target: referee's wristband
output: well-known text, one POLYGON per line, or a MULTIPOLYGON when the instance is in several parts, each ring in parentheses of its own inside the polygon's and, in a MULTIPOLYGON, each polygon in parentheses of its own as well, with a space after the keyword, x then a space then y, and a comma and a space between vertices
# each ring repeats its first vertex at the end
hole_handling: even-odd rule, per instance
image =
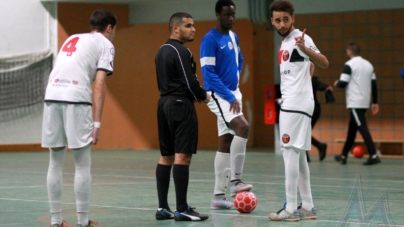
POLYGON ((101 126, 101 122, 94 122, 94 127, 96 128, 100 128, 101 126))

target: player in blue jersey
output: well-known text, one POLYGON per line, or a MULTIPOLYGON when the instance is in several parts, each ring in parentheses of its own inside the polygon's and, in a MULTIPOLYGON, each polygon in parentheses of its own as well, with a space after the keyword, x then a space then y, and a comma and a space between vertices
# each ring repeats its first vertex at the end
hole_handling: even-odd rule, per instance
POLYGON ((200 46, 200 60, 203 74, 205 90, 212 96, 208 106, 213 113, 217 115, 217 119, 219 142, 219 147, 214 161, 215 175, 214 195, 211 204, 211 209, 234 209, 233 202, 226 199, 225 193, 230 179, 231 184, 230 195, 234 196, 240 191, 247 191, 252 189, 253 185, 243 183, 241 180, 244 164, 246 148, 249 130, 249 125, 242 112, 242 95, 239 89, 239 77, 242 70, 243 62, 243 58, 239 46, 239 41, 237 35, 231 31, 235 22, 236 7, 233 1, 229 0, 218 0, 215 7, 216 16, 218 23, 216 27, 211 29, 204 37, 200 46))

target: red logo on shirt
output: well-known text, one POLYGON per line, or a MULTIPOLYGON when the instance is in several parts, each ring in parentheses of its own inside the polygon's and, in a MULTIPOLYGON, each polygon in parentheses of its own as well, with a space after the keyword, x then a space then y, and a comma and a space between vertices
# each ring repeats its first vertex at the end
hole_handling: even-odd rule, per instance
POLYGON ((286 50, 284 51, 283 52, 283 57, 282 55, 283 61, 287 61, 288 60, 290 56, 288 51, 286 50))
POLYGON ((283 143, 285 143, 285 144, 289 142, 290 140, 290 136, 287 134, 283 134, 282 139, 283 143))
POLYGON ((59 79, 55 79, 55 83, 58 83, 59 81, 59 79))
POLYGON ((78 83, 79 82, 74 80, 72 81, 74 85, 77 85, 78 83))

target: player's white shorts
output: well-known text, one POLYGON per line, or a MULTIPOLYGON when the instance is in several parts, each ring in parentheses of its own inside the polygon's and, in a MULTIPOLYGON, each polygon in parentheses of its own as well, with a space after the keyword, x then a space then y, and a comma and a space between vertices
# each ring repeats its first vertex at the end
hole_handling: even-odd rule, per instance
POLYGON ((236 117, 243 115, 242 110, 242 95, 239 89, 236 90, 231 92, 233 93, 240 104, 240 109, 241 109, 240 113, 236 114, 235 114, 231 111, 232 112, 229 111, 230 107, 230 103, 224 99, 216 93, 209 91, 208 92, 211 96, 211 98, 208 104, 207 104, 210 109, 217 117, 218 132, 218 136, 220 136, 225 134, 229 134, 235 135, 234 131, 228 127, 228 123, 229 123, 236 117))
POLYGON ((309 99, 303 99, 299 98, 294 100, 286 99, 282 102, 279 118, 279 126, 281 142, 281 147, 295 147, 304 150, 311 150, 311 116, 314 110, 314 101, 309 99))
POLYGON ((92 107, 89 105, 76 104, 58 103, 46 102, 44 106, 42 136, 42 147, 63 147, 67 144, 70 149, 82 148, 92 142, 93 121, 92 118, 92 107))

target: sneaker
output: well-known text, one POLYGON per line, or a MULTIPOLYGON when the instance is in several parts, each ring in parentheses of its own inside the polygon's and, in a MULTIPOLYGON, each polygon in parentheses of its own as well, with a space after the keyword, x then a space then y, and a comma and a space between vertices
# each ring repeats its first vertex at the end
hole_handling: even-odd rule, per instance
POLYGON ((376 164, 381 163, 381 161, 379 157, 377 156, 378 157, 374 158, 369 157, 366 162, 363 163, 363 165, 372 165, 376 164))
POLYGON ((175 221, 203 221, 209 218, 209 216, 204 214, 201 214, 193 210, 197 208, 190 207, 189 206, 187 211, 181 212, 176 211, 174 217, 175 221))
POLYGON ((298 210, 296 210, 292 213, 289 213, 284 207, 276 213, 272 213, 268 216, 271 221, 291 221, 289 222, 296 221, 300 221, 300 214, 298 210))
POLYGON ((174 214, 170 209, 158 208, 156 212, 155 216, 157 220, 161 220, 174 219, 174 214))
POLYGON ((303 208, 301 203, 299 207, 298 205, 298 209, 300 216, 300 220, 313 220, 317 219, 317 215, 315 207, 314 207, 309 211, 303 208))
POLYGON ((238 182, 232 185, 230 191, 231 198, 232 197, 234 197, 238 192, 243 191, 249 191, 254 187, 250 184, 246 184, 241 181, 238 181, 238 182))
POLYGON ((80 225, 82 224, 77 224, 76 227, 98 227, 98 222, 97 222, 90 220, 89 219, 89 224, 86 226, 80 225))
POLYGON ((230 209, 235 209, 234 203, 230 201, 225 198, 221 199, 216 199, 218 200, 213 199, 211 202, 211 209, 225 209, 223 210, 230 209))
POLYGON ((67 227, 68 225, 67 221, 63 220, 61 224, 54 224, 52 225, 51 223, 50 227, 67 227))
POLYGON ((345 157, 341 155, 337 155, 336 157, 335 155, 335 161, 336 161, 343 165, 346 165, 347 161, 346 157, 345 157))
POLYGON ((320 143, 318 148, 319 152, 319 159, 320 161, 324 160, 326 156, 327 144, 325 143, 320 143))

